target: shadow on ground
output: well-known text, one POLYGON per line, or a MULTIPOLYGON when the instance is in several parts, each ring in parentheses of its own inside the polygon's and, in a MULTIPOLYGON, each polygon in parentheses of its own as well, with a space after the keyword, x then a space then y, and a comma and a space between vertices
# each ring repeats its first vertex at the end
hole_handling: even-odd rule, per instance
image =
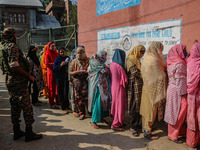
MULTIPOLYGON (((22 138, 17 141, 13 141, 12 138, 13 135, 11 122, 10 117, 10 107, 9 103, 8 94, 5 89, 1 84, 0 89, 0 142, 1 150, 13 149, 16 150, 47 150, 45 149, 52 150, 76 150, 80 149, 97 150, 115 150, 119 149, 126 150, 136 149, 134 150, 148 149, 163 150, 161 149, 151 148, 151 143, 159 144, 159 142, 156 143, 155 141, 152 142, 144 139, 142 135, 137 138, 131 136, 128 131, 122 132, 116 132, 112 131, 108 125, 102 123, 99 125, 101 129, 94 129, 89 126, 90 117, 82 121, 81 121, 76 118, 71 114, 65 115, 61 114, 60 110, 55 110, 49 109, 49 104, 48 106, 47 100, 41 99, 46 102, 40 107, 33 107, 34 111, 34 116, 36 121, 33 126, 34 126, 34 131, 42 133, 44 137, 41 140, 29 142, 28 143, 24 142, 24 138, 22 138)), ((154 127, 155 127, 158 135, 162 137, 166 136, 167 130, 167 125, 163 122, 156 122, 154 127)), ((128 129, 129 119, 126 113, 125 124, 125 128, 128 129)), ((160 142, 169 145, 173 145, 174 143, 168 144, 168 141, 163 140, 160 142)), ((21 124, 21 128, 24 129, 24 122, 21 116, 22 123, 21 124)), ((109 118, 108 121, 112 121, 109 118)), ((174 145, 175 147, 178 145, 174 145)), ((169 147, 167 150, 171 148, 169 147)))

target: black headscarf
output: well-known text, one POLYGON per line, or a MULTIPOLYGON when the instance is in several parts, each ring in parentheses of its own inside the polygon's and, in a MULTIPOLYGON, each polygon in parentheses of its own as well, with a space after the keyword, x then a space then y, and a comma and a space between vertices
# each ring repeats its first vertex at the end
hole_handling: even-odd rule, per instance
POLYGON ((27 55, 34 63, 35 64, 38 66, 40 65, 39 59, 38 58, 36 54, 36 53, 35 49, 33 52, 32 50, 36 47, 34 46, 30 46, 28 53, 28 55, 27 55))
POLYGON ((125 70, 125 63, 126 55, 125 51, 124 51, 120 49, 116 49, 114 55, 112 59, 112 62, 114 62, 118 64, 125 70))

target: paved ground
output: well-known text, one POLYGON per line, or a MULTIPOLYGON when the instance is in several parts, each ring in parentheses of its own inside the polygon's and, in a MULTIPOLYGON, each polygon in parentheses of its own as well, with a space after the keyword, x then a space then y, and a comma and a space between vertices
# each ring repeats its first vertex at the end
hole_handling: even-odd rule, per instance
MULTIPOLYGON (((40 100, 44 102, 43 106, 39 107, 33 107, 35 116, 34 131, 38 132, 44 135, 43 139, 26 143, 23 137, 17 141, 13 141, 12 138, 13 135, 11 122, 10 117, 10 108, 8 96, 7 91, 5 87, 4 81, 4 77, 0 75, 0 150, 77 150, 81 149, 96 150, 184 150, 184 144, 176 144, 167 140, 167 127, 164 122, 156 123, 156 132, 161 138, 155 141, 148 141, 143 138, 142 134, 137 138, 131 136, 127 130, 124 132, 115 132, 110 129, 110 127, 105 124, 100 124, 101 129, 94 129, 89 125, 90 119, 89 117, 82 121, 78 120, 77 118, 73 117, 72 113, 65 115, 61 114, 60 110, 50 110, 46 99, 40 98, 40 100)), ((22 129, 24 129, 24 122, 22 117, 22 125, 22 129)), ((126 123, 128 119, 126 116, 126 123)), ((124 127, 128 128, 128 125, 124 127)))

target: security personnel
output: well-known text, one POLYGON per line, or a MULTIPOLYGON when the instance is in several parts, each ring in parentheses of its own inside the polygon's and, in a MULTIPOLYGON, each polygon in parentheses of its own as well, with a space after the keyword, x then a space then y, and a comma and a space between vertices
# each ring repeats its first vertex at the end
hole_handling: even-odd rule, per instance
POLYGON ((2 36, 2 41, 0 47, 0 66, 3 72, 3 74, 6 74, 6 85, 8 90, 11 108, 11 118, 13 126, 14 134, 13 140, 17 140, 21 137, 25 136, 25 140, 26 142, 42 138, 42 134, 37 134, 32 131, 32 125, 34 121, 33 115, 33 111, 32 106, 30 101, 30 97, 28 89, 28 81, 31 80, 34 82, 35 79, 29 73, 29 64, 27 60, 23 55, 23 54, 16 44, 16 35, 14 29, 13 29, 9 27, 4 29, 2 36), (20 130, 20 119, 19 121, 21 111, 23 111, 23 114, 26 126, 26 131, 24 132, 20 130))

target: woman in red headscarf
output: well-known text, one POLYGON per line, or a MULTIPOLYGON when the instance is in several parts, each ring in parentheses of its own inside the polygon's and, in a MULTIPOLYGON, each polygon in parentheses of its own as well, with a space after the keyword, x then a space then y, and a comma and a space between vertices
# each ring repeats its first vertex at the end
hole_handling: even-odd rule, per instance
POLYGON ((56 103, 59 103, 58 97, 56 93, 57 93, 57 89, 55 77, 53 72, 53 68, 54 62, 56 58, 57 56, 58 58, 58 52, 56 50, 56 46, 54 42, 52 41, 48 43, 47 48, 47 49, 45 57, 45 64, 47 68, 47 78, 48 92, 50 108, 57 109, 58 109, 58 106, 56 106, 54 101, 54 97, 56 97, 56 103))

